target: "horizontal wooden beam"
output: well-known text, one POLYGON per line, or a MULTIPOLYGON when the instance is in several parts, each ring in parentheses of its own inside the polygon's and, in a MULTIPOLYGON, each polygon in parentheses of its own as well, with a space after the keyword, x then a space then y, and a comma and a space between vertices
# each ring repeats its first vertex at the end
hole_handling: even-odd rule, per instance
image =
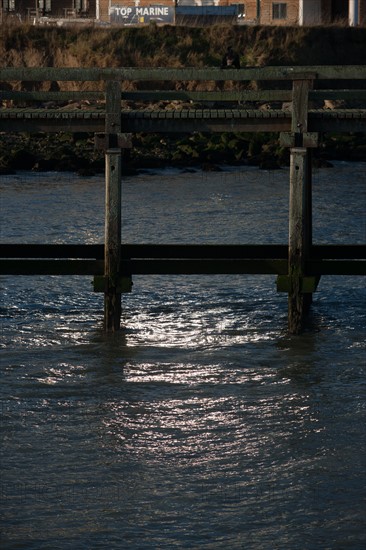
POLYGON ((0 100, 30 101, 50 102, 89 101, 99 101, 105 99, 105 93, 102 91, 86 91, 82 90, 78 91, 29 91, 7 90, 0 90, 0 100))
POLYGON ((204 275, 223 274, 287 274, 287 260, 269 259, 227 259, 218 258, 214 259, 143 259, 121 260, 121 270, 123 274, 143 275, 160 274, 179 274, 183 275, 200 274, 204 275))
POLYGON ((122 258, 135 259, 143 258, 148 259, 156 258, 173 259, 262 259, 268 258, 279 259, 287 259, 287 245, 278 245, 216 244, 156 244, 123 244, 121 250, 122 258))
POLYGON ((338 245, 332 244, 330 245, 314 245, 310 246, 309 253, 309 257, 314 260, 319 259, 328 259, 332 260, 339 259, 346 259, 357 260, 366 259, 366 245, 356 244, 338 245))
POLYGON ((102 275, 104 272, 104 260, 68 260, 54 259, 43 260, 39 259, 35 260, 31 259, 8 259, 2 261, 0 265, 0 274, 3 275, 64 275, 102 275))
POLYGON ((104 244, 20 244, 4 243, 0 245, 0 258, 59 258, 88 259, 86 258, 100 259, 104 258, 104 244))
POLYGON ((105 128, 104 117, 100 119, 64 119, 56 122, 50 119, 27 120, 17 119, 0 119, 0 132, 4 132, 15 133, 19 132, 30 133, 74 133, 78 132, 89 133, 99 133, 103 132, 105 128))
MULTIPOLYGON (((133 244, 123 243, 121 247, 121 257, 127 259, 135 258, 196 259, 228 258, 233 259, 263 259, 267 258, 278 259, 288 259, 288 245, 284 244, 172 244, 133 244)), ((2 243, 0 247, 0 258, 5 259, 47 258, 52 259, 104 259, 104 244, 32 244, 2 243)), ((314 245, 310 247, 309 256, 312 260, 331 259, 329 260, 344 259, 357 260, 366 259, 366 246, 357 244, 336 245, 314 245)))
MULTIPOLYGON (((207 133, 246 132, 267 132, 276 133, 287 132, 291 130, 291 124, 290 119, 279 119, 275 120, 265 119, 230 120, 201 122, 187 119, 170 122, 166 120, 151 121, 135 120, 123 124, 125 133, 144 133, 187 134, 196 132, 207 133)), ((104 121, 98 120, 66 120, 60 121, 56 124, 49 120, 38 120, 25 122, 19 119, 14 121, 0 119, 0 132, 51 133, 73 133, 77 132, 94 133, 102 133, 105 127, 104 121)), ((355 132, 366 133, 366 120, 349 120, 345 119, 323 120, 319 119, 309 123, 309 132, 330 132, 334 133, 355 132)))
POLYGON ((208 132, 275 132, 288 131, 291 126, 291 113, 284 111, 243 110, 238 109, 204 109, 172 111, 154 112, 142 111, 134 113, 128 112, 122 112, 122 124, 125 131, 136 133, 144 132, 179 133, 208 132))
MULTIPOLYGON (((138 119, 125 121, 122 125, 125 133, 154 133, 177 134, 200 132, 206 133, 243 132, 276 132, 289 131, 291 127, 290 119, 280 119, 270 120, 269 118, 240 120, 240 119, 207 120, 187 119, 170 120, 138 119)), ((105 126, 102 120, 89 119, 61 120, 56 122, 49 119, 27 120, 18 119, 6 120, 0 118, 0 132, 57 133, 61 132, 70 133, 76 132, 97 133, 103 132, 105 126)), ((347 123, 349 127, 361 132, 362 130, 356 128, 356 124, 351 125, 347 123)))
POLYGON ((327 99, 334 100, 338 99, 349 100, 366 100, 366 89, 340 89, 338 90, 320 89, 309 91, 309 100, 322 100, 327 99))
MULTIPOLYGON (((121 275, 179 274, 269 274, 286 275, 288 271, 288 261, 284 259, 275 259, 271 258, 263 259, 233 259, 229 258, 195 259, 186 258, 174 259, 161 258, 157 259, 150 258, 128 259, 121 259, 121 275)), ((1 261, 0 270, 0 275, 102 275, 104 271, 104 260, 18 259, 7 259, 1 261)), ((310 260, 305 262, 305 270, 308 275, 349 275, 362 276, 366 275, 366 260, 310 260)))
MULTIPOLYGON (((291 90, 273 90, 213 91, 186 91, 182 90, 178 91, 172 90, 159 89, 153 91, 149 90, 121 91, 121 100, 128 101, 142 102, 147 101, 151 102, 164 100, 166 101, 225 102, 236 101, 290 101, 291 97, 291 90)), ((105 93, 102 91, 61 91, 57 92, 0 90, 0 100, 8 100, 33 102, 35 101, 39 102, 92 101, 105 100, 105 93)))
MULTIPOLYGON (((121 110, 121 123, 124 133, 156 132, 171 133, 214 132, 287 132, 291 130, 291 112, 280 110, 254 110, 242 109, 238 107, 229 109, 197 109, 163 110, 157 111, 149 109, 143 110, 121 110)), ((79 110, 75 111, 51 109, 5 109, 0 111, 0 131, 7 132, 75 132, 79 131, 101 133, 105 130, 105 115, 104 111, 79 110)), ((308 132, 320 132, 324 131, 341 132, 349 131, 366 132, 366 110, 355 109, 351 110, 328 110, 321 109, 308 111, 308 132)))
MULTIPOLYGON (((287 261, 274 259, 262 260, 244 260, 218 259, 147 259, 121 260, 121 275, 178 274, 183 275, 196 274, 287 274, 287 261)), ((104 262, 99 260, 5 260, 1 262, 0 275, 103 275, 104 262)))
POLYGON ((247 90, 237 91, 233 90, 217 91, 189 91, 179 90, 181 91, 163 90, 152 91, 146 90, 141 90, 129 92, 122 91, 122 100, 135 101, 135 102, 146 101, 176 101, 211 102, 225 103, 229 102, 249 102, 290 101, 292 96, 291 90, 247 90))
POLYGON ((345 275, 366 276, 366 260, 310 260, 305 263, 305 268, 307 273, 314 275, 345 275))
MULTIPOLYGON (((168 90, 162 89, 160 90, 151 90, 121 91, 121 100, 140 102, 149 101, 149 102, 165 100, 170 101, 218 102, 257 102, 264 101, 268 102, 291 101, 292 97, 291 90, 270 89, 266 90, 242 90, 202 91, 168 90)), ((54 102, 103 101, 105 97, 104 91, 52 91, 48 92, 42 91, 32 91, 0 90, 0 100, 8 100, 34 102, 54 102)), ((344 89, 338 90, 318 89, 309 91, 309 100, 339 99, 350 100, 366 100, 366 89, 344 89)))
POLYGON ((110 80, 169 81, 173 80, 188 81, 223 80, 245 81, 274 80, 315 79, 324 80, 333 79, 340 80, 344 79, 353 80, 366 79, 366 65, 341 65, 337 66, 284 66, 246 67, 238 70, 234 69, 206 68, 199 69, 195 68, 134 68, 130 67, 120 68, 66 68, 44 67, 5 67, 0 69, 0 81, 103 81, 110 80))

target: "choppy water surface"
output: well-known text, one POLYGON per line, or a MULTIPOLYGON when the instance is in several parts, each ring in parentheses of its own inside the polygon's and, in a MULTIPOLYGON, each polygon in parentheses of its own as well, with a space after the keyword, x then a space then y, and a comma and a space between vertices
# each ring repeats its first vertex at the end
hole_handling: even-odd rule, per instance
MULTIPOLYGON (((1 355, 2 379, 2 547, 8 549, 196 549, 361 549, 365 545, 365 288, 363 278, 325 277, 321 280, 306 333, 300 337, 286 336, 287 295, 277 293, 273 276, 135 277, 133 294, 123 296, 123 332, 107 336, 101 331, 103 296, 93 293, 89 277, 1 277, 2 346, 1 355)), ((288 170, 261 172, 254 168, 213 173, 141 175, 124 181, 123 236, 124 242, 223 243, 286 243, 287 235, 288 170)), ((1 178, 1 242, 103 242, 104 178, 82 180, 64 174, 26 174, 1 178)), ((363 243, 365 238, 365 164, 338 164, 332 169, 317 170, 314 176, 314 241, 318 243, 363 243)))

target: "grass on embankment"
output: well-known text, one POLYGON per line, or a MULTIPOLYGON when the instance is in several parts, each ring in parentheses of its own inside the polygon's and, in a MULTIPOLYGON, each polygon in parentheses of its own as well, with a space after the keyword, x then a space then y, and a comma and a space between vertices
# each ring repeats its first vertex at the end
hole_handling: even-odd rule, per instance
POLYGON ((168 26, 122 27, 101 28, 90 26, 78 28, 52 27, 39 27, 28 25, 7 25, 2 22, 0 38, 0 56, 2 66, 105 67, 198 67, 219 66, 223 54, 228 44, 232 45, 240 54, 242 64, 253 66, 276 65, 320 65, 365 64, 366 28, 329 26, 325 27, 239 26, 219 25, 196 28, 168 26))

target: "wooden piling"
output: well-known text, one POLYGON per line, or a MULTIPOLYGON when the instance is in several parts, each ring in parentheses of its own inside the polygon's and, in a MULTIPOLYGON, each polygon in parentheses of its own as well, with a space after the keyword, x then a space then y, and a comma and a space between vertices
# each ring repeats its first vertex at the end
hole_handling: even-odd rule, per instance
POLYGON ((304 294, 305 263, 308 258, 312 237, 312 217, 311 158, 309 150, 305 145, 304 135, 307 136, 308 124, 308 98, 312 83, 311 79, 301 79, 293 81, 293 105, 292 128, 293 142, 295 146, 290 149, 290 182, 289 205, 289 237, 288 270, 289 285, 288 296, 288 329, 291 334, 299 334, 303 328, 304 317, 310 306, 312 299, 312 293, 304 294))
POLYGON ((108 145, 105 155, 105 243, 104 266, 104 328, 107 333, 119 330, 121 317, 121 293, 119 287, 119 281, 121 246, 121 150, 118 146, 118 134, 121 129, 121 94, 119 81, 109 81, 106 88, 106 138, 108 145))
POLYGON ((288 304, 288 328, 290 333, 297 334, 301 332, 303 325, 303 317, 305 312, 304 295, 302 292, 302 280, 305 274, 304 269, 306 253, 307 238, 306 223, 306 191, 307 153, 305 148, 291 148, 290 173, 289 223, 289 245, 288 268, 289 283, 288 304))

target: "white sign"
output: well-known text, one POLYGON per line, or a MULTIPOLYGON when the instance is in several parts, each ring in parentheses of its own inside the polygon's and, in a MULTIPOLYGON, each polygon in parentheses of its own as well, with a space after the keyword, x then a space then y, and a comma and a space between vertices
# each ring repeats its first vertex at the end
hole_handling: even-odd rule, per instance
POLYGON ((143 24, 152 21, 168 23, 174 23, 174 8, 166 6, 158 6, 160 5, 146 7, 130 6, 111 5, 109 12, 111 23, 118 23, 126 25, 139 24, 143 24))

